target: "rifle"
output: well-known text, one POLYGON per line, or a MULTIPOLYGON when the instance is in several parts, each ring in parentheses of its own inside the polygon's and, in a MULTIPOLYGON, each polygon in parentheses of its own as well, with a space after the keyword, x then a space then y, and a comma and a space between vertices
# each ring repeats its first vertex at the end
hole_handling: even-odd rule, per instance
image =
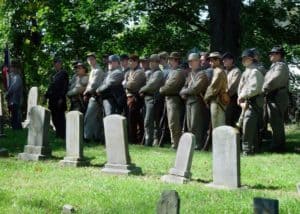
POLYGON ((166 125, 165 121, 167 109, 166 107, 166 103, 165 103, 162 116, 160 121, 159 128, 163 130, 162 131, 158 145, 160 147, 164 138, 165 133, 166 129, 166 125))

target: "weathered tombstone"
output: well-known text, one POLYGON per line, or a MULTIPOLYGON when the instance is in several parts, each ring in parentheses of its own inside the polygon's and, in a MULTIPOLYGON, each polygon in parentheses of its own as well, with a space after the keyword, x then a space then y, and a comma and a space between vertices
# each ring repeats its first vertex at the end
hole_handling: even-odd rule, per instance
POLYGON ((22 123, 22 127, 25 128, 27 128, 29 126, 30 120, 30 111, 31 107, 39 105, 38 104, 38 88, 36 87, 31 87, 31 88, 28 94, 27 105, 27 113, 25 121, 22 123))
POLYGON ((83 157, 83 147, 82 149, 83 141, 83 114, 78 111, 72 111, 67 113, 66 118, 66 157, 61 161, 59 162, 64 166, 83 166, 88 165, 88 163, 83 157))
POLYGON ((175 163, 174 167, 169 170, 169 174, 167 175, 162 176, 161 180, 165 182, 172 183, 178 183, 182 184, 188 182, 191 177, 191 172, 190 172, 194 150, 195 144, 195 136, 191 133, 184 133, 181 137, 179 143, 179 144, 176 155, 175 163))
POLYGON ((26 160, 31 160, 36 161, 47 158, 47 157, 51 156, 51 148, 49 147, 48 138, 48 134, 50 119, 50 111, 41 106, 33 106, 30 111, 30 122, 28 132, 27 144, 24 149, 24 153, 19 153, 19 159, 26 160))
POLYGON ((219 188, 240 188, 240 153, 239 132, 235 128, 228 126, 221 126, 214 129, 213 132, 212 142, 213 146, 212 145, 213 161, 213 183, 208 185, 209 186, 219 188))
POLYGON ((75 213, 75 210, 73 206, 68 204, 67 204, 63 206, 62 214, 70 214, 75 213))
POLYGON ((278 214, 279 212, 279 201, 275 199, 270 199, 255 197, 253 203, 254 201, 254 214, 278 214))
POLYGON ((3 109, 3 102, 2 104, 3 97, 2 90, 0 90, 0 137, 4 137, 5 136, 4 131, 4 124, 3 109))
POLYGON ((180 208, 180 199, 178 193, 174 190, 167 190, 163 192, 157 206, 157 214, 179 214, 180 208))
POLYGON ((107 162, 101 172, 112 174, 137 174, 141 172, 141 169, 132 164, 131 161, 128 148, 128 144, 127 129, 126 118, 122 116, 118 115, 109 115, 103 119, 104 123, 105 139, 106 144, 107 162))

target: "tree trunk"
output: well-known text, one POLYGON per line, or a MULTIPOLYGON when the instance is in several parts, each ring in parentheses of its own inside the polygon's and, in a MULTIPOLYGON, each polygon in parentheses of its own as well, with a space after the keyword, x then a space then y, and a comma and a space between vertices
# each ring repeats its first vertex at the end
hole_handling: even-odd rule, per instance
POLYGON ((240 14, 241 0, 208 0, 209 11, 210 19, 210 25, 211 47, 211 51, 219 51, 223 53, 228 51, 232 53, 236 58, 239 54, 240 44, 240 14))

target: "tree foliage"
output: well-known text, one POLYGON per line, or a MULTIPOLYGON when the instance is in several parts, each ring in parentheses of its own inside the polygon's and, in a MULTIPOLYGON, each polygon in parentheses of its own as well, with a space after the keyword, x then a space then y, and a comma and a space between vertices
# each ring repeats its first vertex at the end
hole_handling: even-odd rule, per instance
MULTIPOLYGON (((43 86, 47 83, 53 57, 58 56, 62 57, 67 67, 72 60, 83 59, 87 51, 94 51, 100 56, 105 53, 128 53, 149 54, 163 50, 170 51, 180 51, 183 55, 195 47, 202 50, 218 49, 224 51, 230 49, 231 45, 225 45, 224 38, 227 38, 230 30, 226 25, 222 26, 226 35, 219 44, 210 44, 214 36, 212 32, 217 26, 210 22, 216 18, 210 10, 219 1, 199 0, 172 0, 168 1, 158 0, 109 0, 105 1, 91 0, 2 0, 0 11, 1 20, 0 25, 0 48, 4 48, 7 43, 10 48, 12 57, 20 59, 23 64, 23 68, 28 85, 34 85, 43 86)), ((232 43, 236 49, 232 51, 238 55, 242 49, 249 47, 257 47, 265 57, 270 47, 276 44, 284 44, 290 58, 299 56, 300 49, 299 44, 300 27, 299 2, 287 0, 249 0, 245 1, 233 0, 226 0, 239 5, 239 16, 240 30, 234 26, 236 41, 232 43)), ((222 4, 224 14, 228 14, 229 8, 222 4)))

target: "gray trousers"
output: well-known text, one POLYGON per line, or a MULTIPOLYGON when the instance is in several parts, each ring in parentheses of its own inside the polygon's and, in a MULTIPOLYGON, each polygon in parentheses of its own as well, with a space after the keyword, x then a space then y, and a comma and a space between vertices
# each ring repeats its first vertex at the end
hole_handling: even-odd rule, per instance
POLYGON ((187 99, 186 108, 186 119, 187 127, 188 131, 194 134, 196 139, 196 145, 201 148, 204 146, 206 133, 208 125, 208 116, 205 112, 206 108, 205 104, 200 101, 189 102, 187 99))
POLYGON ((100 104, 96 101, 94 97, 90 97, 86 113, 84 119, 84 138, 86 139, 93 140, 91 139, 98 140, 103 139, 103 123, 102 108, 100 104))
POLYGON ((177 147, 181 136, 181 131, 182 129, 180 121, 181 117, 182 106, 182 102, 179 96, 170 96, 166 97, 166 104, 167 112, 168 124, 170 132, 171 138, 171 142, 174 147, 177 147))
POLYGON ((159 127, 160 119, 156 113, 158 109, 162 107, 154 98, 154 97, 147 96, 146 98, 145 96, 145 103, 146 111, 144 120, 145 140, 145 145, 150 146, 154 145, 153 144, 154 139, 156 139, 158 140, 160 135, 159 132, 160 132, 159 127))
POLYGON ((261 120, 258 118, 261 116, 262 112, 262 108, 259 107, 255 104, 249 104, 248 108, 245 111, 244 117, 243 120, 243 127, 242 146, 242 150, 248 152, 254 152, 257 147, 258 147, 259 133, 259 124, 258 124, 261 120))
MULTIPOLYGON (((269 120, 272 130, 273 134, 272 147, 276 147, 282 145, 284 145, 286 140, 285 138, 284 119, 284 115, 288 105, 288 97, 287 95, 285 96, 279 93, 278 92, 277 96, 272 99, 267 99, 268 116, 269 120)), ((284 94, 285 91, 280 92, 284 94)))

